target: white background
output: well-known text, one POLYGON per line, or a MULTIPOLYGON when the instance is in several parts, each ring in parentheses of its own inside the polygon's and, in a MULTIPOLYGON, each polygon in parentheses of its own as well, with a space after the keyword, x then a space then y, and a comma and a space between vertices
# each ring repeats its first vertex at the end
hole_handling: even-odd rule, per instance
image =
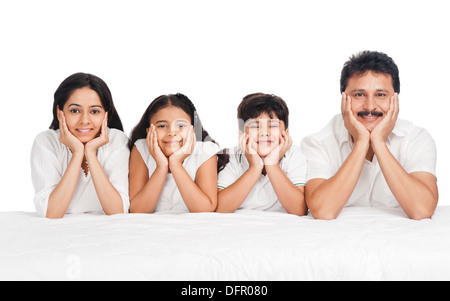
POLYGON ((110 1, 86 0, 68 1, 12 1, 0 0, 0 74, 1 182, 0 211, 34 211, 34 190, 31 182, 29 156, 35 135, 49 128, 52 118, 53 93, 63 79, 75 72, 88 72, 101 77, 109 86, 127 134, 138 121, 148 104, 161 94, 182 92, 192 99, 207 131, 223 148, 235 145, 237 137, 236 107, 244 95, 255 92, 273 93, 283 97, 290 108, 290 132, 298 146, 304 136, 320 130, 340 109, 339 77, 342 66, 349 56, 362 50, 384 51, 394 59, 400 70, 401 87, 400 100, 400 117, 427 129, 435 139, 438 150, 437 174, 440 191, 440 205, 450 205, 450 184, 448 131, 449 127, 450 47, 449 43, 450 25, 448 1, 429 0, 425 1, 338 1, 238 0, 216 1, 212 0, 110 1))

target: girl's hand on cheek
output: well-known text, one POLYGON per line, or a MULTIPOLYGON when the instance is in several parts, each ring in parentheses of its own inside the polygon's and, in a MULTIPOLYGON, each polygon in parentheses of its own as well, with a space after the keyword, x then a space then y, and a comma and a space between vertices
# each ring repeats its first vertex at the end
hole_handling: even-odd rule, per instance
POLYGON ((172 154, 169 158, 169 165, 173 166, 177 165, 181 165, 186 158, 192 153, 195 143, 195 135, 192 124, 189 128, 186 139, 184 139, 183 144, 183 146, 172 154))
POLYGON ((151 155, 155 161, 157 165, 157 167, 159 167, 167 169, 168 167, 168 160, 167 158, 162 151, 158 143, 157 134, 155 126, 152 124, 148 130, 146 140, 149 151, 151 155))
POLYGON ((60 136, 59 141, 70 149, 73 154, 83 154, 84 152, 84 144, 69 131, 66 121, 65 117, 64 112, 57 108, 57 115, 59 123, 60 136))

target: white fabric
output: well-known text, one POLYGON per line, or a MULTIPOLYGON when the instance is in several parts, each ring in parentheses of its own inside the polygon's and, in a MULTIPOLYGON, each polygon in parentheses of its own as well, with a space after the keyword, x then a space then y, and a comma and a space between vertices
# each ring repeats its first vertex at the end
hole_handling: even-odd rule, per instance
MULTIPOLYGON (((154 212, 170 211, 189 212, 189 210, 186 206, 177 186, 172 174, 168 173, 165 183, 155 208, 154 212)), ((209 141, 206 142, 196 141, 192 153, 183 162, 183 166, 193 181, 195 181, 197 169, 206 161, 220 151, 219 145, 209 141)), ((135 142, 136 147, 144 161, 149 171, 149 176, 150 178, 156 168, 156 163, 150 153, 145 139, 140 139, 135 142)))
MULTIPOLYGON (((353 147, 353 143, 344 123, 342 116, 338 114, 322 130, 317 133, 304 138, 301 145, 308 162, 307 181, 316 178, 327 179, 335 175, 351 152, 353 147)), ((436 176, 436 146, 434 140, 427 131, 422 128, 415 126, 410 122, 403 120, 398 120, 392 133, 388 136, 387 145, 390 151, 408 173, 420 171, 428 172, 436 176)), ((375 155, 372 162, 365 160, 361 174, 353 193, 347 202, 345 206, 365 206, 400 207, 389 188, 378 163, 375 155)))
MULTIPOLYGON (((32 180, 35 190, 35 196, 34 200, 36 209, 40 216, 45 216, 47 211, 48 199, 52 191, 59 183, 65 172, 72 157, 71 150, 59 141, 59 130, 48 130, 39 134, 36 138, 33 145, 31 153, 31 174, 32 180)), ((99 148, 97 153, 97 157, 104 171, 111 183, 121 195, 123 203, 124 212, 128 212, 129 206, 128 177, 129 156, 130 152, 127 145, 128 141, 127 137, 122 131, 115 129, 109 129, 109 143, 99 148)), ((104 213, 97 195, 90 173, 90 171, 86 177, 80 166, 79 176, 74 194, 66 213, 80 213, 87 212, 104 213)))
POLYGON ((40 218, 35 213, 15 212, 0 212, 0 280, 220 280, 228 281, 265 280, 450 280, 450 207, 438 206, 432 218, 419 221, 409 220, 400 208, 345 207, 337 219, 329 221, 317 220, 310 216, 299 216, 275 212, 242 210, 232 214, 208 213, 193 213, 171 214, 167 213, 106 215, 98 214, 71 214, 57 220, 40 218))
MULTIPOLYGON (((284 208, 280 202, 268 177, 261 174, 259 179, 247 197, 238 209, 250 209, 286 212, 284 208)), ((282 159, 279 164, 281 169, 292 183, 297 186, 301 185, 305 185, 306 169, 307 167, 305 158, 299 146, 291 146, 282 159)), ((224 189, 231 185, 242 176, 249 167, 249 164, 243 152, 236 146, 230 150, 230 161, 222 171, 218 174, 218 188, 224 189)))

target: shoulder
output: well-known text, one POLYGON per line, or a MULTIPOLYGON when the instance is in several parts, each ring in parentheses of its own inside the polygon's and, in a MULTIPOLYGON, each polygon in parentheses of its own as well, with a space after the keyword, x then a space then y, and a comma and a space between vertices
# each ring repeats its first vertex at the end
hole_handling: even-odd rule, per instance
POLYGON ((305 160, 305 157, 303 152, 300 146, 294 145, 293 144, 285 154, 285 159, 288 161, 294 160, 299 161, 299 160, 301 161, 305 160))
POLYGON ((394 128, 393 133, 396 137, 405 138, 407 141, 421 143, 429 143, 430 141, 434 141, 432 137, 428 131, 424 128, 417 126, 411 122, 403 119, 398 119, 394 128))
POLYGON ((348 135, 348 131, 346 130, 343 119, 341 114, 337 114, 319 131, 315 133, 308 135, 302 139, 301 143, 302 147, 306 147, 314 145, 318 145, 326 143, 339 142, 340 136, 348 135))
POLYGON ((120 147, 126 145, 128 145, 129 140, 127 136, 123 131, 116 129, 112 128, 108 128, 109 132, 108 131, 109 138, 111 146, 120 147))
POLYGON ((42 132, 37 135, 34 141, 34 147, 41 147, 55 150, 60 148, 62 144, 59 140, 59 130, 47 130, 42 132))
POLYGON ((148 155, 150 155, 147 144, 146 139, 138 139, 134 144, 135 147, 142 157, 143 158, 147 158, 148 155))
POLYGON ((215 154, 220 151, 220 147, 216 144, 210 141, 206 141, 204 142, 200 141, 196 141, 194 146, 193 153, 194 154, 201 154, 199 153, 206 154, 215 154))

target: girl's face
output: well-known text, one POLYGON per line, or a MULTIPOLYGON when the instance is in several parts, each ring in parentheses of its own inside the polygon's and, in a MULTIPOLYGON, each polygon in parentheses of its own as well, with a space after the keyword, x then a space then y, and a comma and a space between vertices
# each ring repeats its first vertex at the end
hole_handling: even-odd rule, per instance
POLYGON ((101 102, 100 98, 96 92, 88 87, 84 87, 74 91, 63 107, 63 111, 66 119, 67 126, 70 132, 82 142, 86 143, 92 140, 99 134, 105 114, 106 113, 101 102))
POLYGON ((284 122, 278 119, 275 115, 273 120, 266 112, 262 113, 256 118, 248 120, 245 124, 245 131, 249 136, 255 143, 255 147, 257 152, 260 157, 265 157, 274 149, 279 145, 280 141, 281 132, 285 130, 284 122))
POLYGON ((168 106, 156 112, 150 119, 150 124, 154 124, 157 134, 158 144, 164 154, 168 157, 182 147, 187 136, 188 130, 191 125, 191 117, 183 110, 174 106, 168 106))

